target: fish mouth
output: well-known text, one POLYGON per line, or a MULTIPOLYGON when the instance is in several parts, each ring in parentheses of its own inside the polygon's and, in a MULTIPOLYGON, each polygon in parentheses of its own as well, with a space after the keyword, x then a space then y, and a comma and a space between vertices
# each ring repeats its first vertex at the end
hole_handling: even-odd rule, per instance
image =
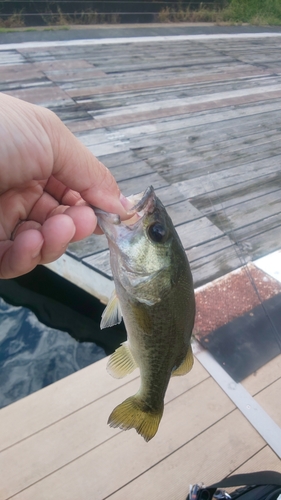
POLYGON ((108 225, 121 226, 129 228, 133 228, 145 215, 151 213, 155 210, 156 202, 156 197, 155 192, 153 186, 149 186, 144 192, 129 196, 128 199, 132 204, 132 208, 127 211, 128 215, 131 215, 131 217, 125 221, 121 221, 120 216, 115 214, 111 214, 97 208, 93 207, 98 220, 98 223, 102 230, 108 235, 108 225))
POLYGON ((132 214, 132 216, 139 215, 139 218, 143 217, 146 214, 151 213, 155 210, 156 197, 155 192, 153 186, 149 186, 145 191, 135 195, 128 197, 129 201, 135 204, 133 206, 128 212, 128 214, 132 214))

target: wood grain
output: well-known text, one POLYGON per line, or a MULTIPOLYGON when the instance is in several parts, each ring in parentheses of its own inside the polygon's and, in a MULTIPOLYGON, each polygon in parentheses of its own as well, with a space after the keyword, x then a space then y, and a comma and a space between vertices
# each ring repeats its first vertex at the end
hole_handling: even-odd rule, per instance
POLYGON ((243 462, 247 460, 261 450, 264 446, 264 442, 243 416, 236 410, 224 418, 170 455, 165 460, 160 462, 130 483, 127 481, 125 486, 111 497, 115 500, 128 500, 132 498, 139 500, 143 498, 153 499, 178 500, 185 500, 191 484, 202 482, 207 485, 217 481, 230 474, 243 462))
MULTIPOLYGON (((233 410, 233 405, 213 381, 209 378, 177 398, 177 405, 167 404, 160 428, 152 443, 146 444, 134 431, 122 432, 108 428, 113 437, 107 440, 100 446, 93 448, 72 462, 65 442, 61 452, 67 458, 68 464, 34 485, 15 496, 24 499, 38 497, 46 499, 54 490, 60 499, 66 498, 71 499, 78 498, 82 491, 85 498, 92 496, 97 499, 104 498, 138 475, 144 472, 175 451, 184 443, 191 440, 233 410), (108 470, 106 466, 110 457, 111 462, 110 473, 110 482, 108 478, 108 470), (138 452, 137 460, 134 459, 137 448, 138 452)), ((2 462, 8 476, 12 474, 13 482, 10 478, 8 483, 14 492, 24 484, 28 485, 29 479, 27 470, 20 472, 20 466, 16 473, 8 465, 8 458, 2 462)), ((48 439, 45 439, 45 453, 42 453, 43 460, 48 460, 53 463, 52 448, 48 439)), ((85 437, 78 440, 81 447, 85 441, 87 450, 89 443, 89 435, 85 429, 85 437)), ((75 446, 72 446, 72 454, 79 454, 75 450, 75 446)), ((88 418, 93 420, 93 412, 88 418)))
MULTIPOLYGON (((281 55, 279 37, 257 39, 197 40, 107 45, 78 47, 72 46, 10 50, 1 52, 1 91, 47 107, 54 111, 77 136, 112 172, 125 194, 137 193, 152 183, 174 221, 190 260, 195 286, 201 285, 239 267, 245 262, 280 248, 281 228, 280 132, 281 128, 281 55)), ((147 444, 133 431, 123 432, 109 428, 105 423, 112 407, 138 388, 139 381, 137 372, 123 380, 116 380, 106 374, 106 358, 0 411, 0 499, 6 500, 12 496, 16 500, 52 499, 82 500, 111 498, 115 500, 162 499, 184 500, 190 483, 202 481, 208 484, 234 472, 274 468, 280 471, 280 462, 266 444, 197 361, 189 376, 172 379, 168 389, 164 416, 158 433, 152 442, 147 444)), ((244 386, 280 425, 280 355, 243 382, 244 386)), ((71 244, 66 258, 87 272, 95 268, 97 281, 112 286, 106 237, 91 236, 84 241, 71 244)))

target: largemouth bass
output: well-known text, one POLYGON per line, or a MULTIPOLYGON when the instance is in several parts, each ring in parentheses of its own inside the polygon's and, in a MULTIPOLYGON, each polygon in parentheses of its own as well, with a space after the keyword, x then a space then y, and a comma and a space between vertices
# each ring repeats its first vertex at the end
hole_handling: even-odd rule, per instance
POLYGON ((136 215, 128 221, 121 222, 119 216, 96 210, 98 222, 107 237, 110 251, 110 259, 116 290, 111 297, 102 317, 101 328, 109 327, 120 322, 123 316, 128 338, 110 357, 107 369, 112 376, 120 378, 132 372, 137 366, 140 370, 141 383, 139 391, 119 405, 113 410, 108 420, 109 426, 124 429, 134 428, 147 442, 156 434, 163 413, 165 393, 171 376, 187 374, 193 366, 193 357, 190 342, 195 316, 195 302, 192 276, 186 254, 172 222, 163 205, 155 194, 152 186, 142 194, 132 197, 135 205, 130 212, 136 215))

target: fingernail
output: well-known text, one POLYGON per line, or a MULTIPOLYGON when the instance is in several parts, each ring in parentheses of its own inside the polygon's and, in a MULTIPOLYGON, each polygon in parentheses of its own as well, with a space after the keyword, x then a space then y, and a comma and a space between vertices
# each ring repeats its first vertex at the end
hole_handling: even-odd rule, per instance
POLYGON ((120 196, 120 201, 125 210, 128 211, 133 207, 133 203, 121 193, 120 196))

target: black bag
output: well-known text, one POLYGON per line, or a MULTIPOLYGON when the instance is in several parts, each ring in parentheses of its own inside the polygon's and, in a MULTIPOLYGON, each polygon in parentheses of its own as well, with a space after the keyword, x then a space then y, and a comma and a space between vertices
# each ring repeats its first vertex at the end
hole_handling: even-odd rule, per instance
POLYGON ((274 471, 263 471, 247 474, 238 474, 225 478, 219 482, 207 487, 196 485, 192 486, 191 490, 186 500, 194 500, 229 499, 234 500, 238 499, 245 500, 274 500, 281 499, 281 474, 274 471), (227 493, 220 488, 224 488, 240 486, 242 485, 246 485, 230 493, 227 493))

